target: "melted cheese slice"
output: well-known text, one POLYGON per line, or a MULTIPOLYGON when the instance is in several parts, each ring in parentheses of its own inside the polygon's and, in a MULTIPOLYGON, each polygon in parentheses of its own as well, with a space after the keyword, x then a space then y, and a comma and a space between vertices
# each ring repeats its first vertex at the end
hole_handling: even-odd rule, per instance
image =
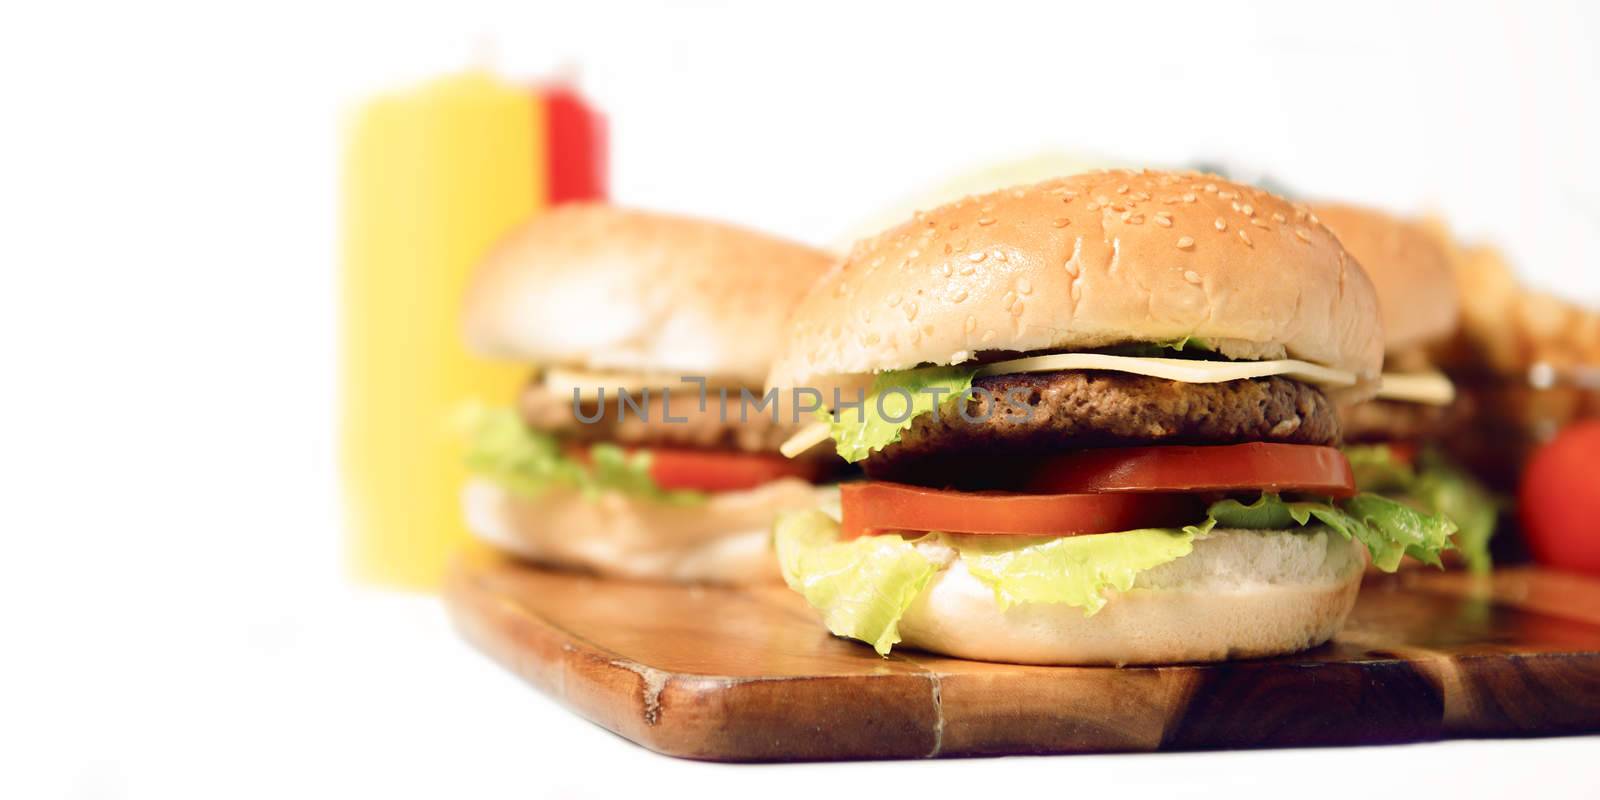
POLYGON ((825 422, 815 422, 806 426, 781 444, 779 450, 781 454, 787 458, 794 458, 807 451, 821 444, 830 440, 830 428, 825 422))
POLYGON ((1456 392, 1452 382, 1442 374, 1434 372, 1423 373, 1386 373, 1381 376, 1381 383, 1375 396, 1380 399, 1405 401, 1438 406, 1450 405, 1454 400, 1456 392))
POLYGON ((1353 373, 1292 359, 1232 362, 1163 358, 1148 358, 1089 353, 1067 353, 1031 357, 988 364, 978 370, 978 377, 1006 374, 1071 370, 1097 370, 1123 372, 1185 383, 1217 383, 1282 375, 1315 385, 1340 388, 1354 386, 1358 380, 1353 373))

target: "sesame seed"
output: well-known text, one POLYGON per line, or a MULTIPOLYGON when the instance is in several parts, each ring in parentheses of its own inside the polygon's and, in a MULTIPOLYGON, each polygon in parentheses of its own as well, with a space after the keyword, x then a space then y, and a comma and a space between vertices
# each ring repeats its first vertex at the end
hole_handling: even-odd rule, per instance
POLYGON ((1257 217, 1252 217, 1249 222, 1255 226, 1264 229, 1269 229, 1268 223, 1257 217))
POLYGON ((1254 216, 1255 212, 1254 207, 1250 204, 1247 203, 1242 206, 1242 212, 1248 216, 1254 216))
POLYGON ((1182 195, 1182 200, 1186 203, 1192 203, 1196 202, 1197 196, 1192 192, 1188 192, 1182 195))
POLYGON ((1151 195, 1143 191, 1139 192, 1134 192, 1129 195, 1133 200, 1141 202, 1147 201, 1151 199, 1151 195))
POLYGON ((1030 294, 1032 290, 1031 281, 1024 276, 1017 281, 1017 290, 1020 295, 1026 295, 1030 294))
POLYGON ((993 258, 998 261, 1003 262, 1007 261, 1007 256, 1005 252, 997 249, 998 250, 993 251, 993 258))
POLYGON ((1181 201, 1181 197, 1177 196, 1169 196, 1162 199, 1162 203, 1167 204, 1175 204, 1181 201))
POLYGON ((918 311, 918 305, 913 301, 905 304, 904 312, 908 321, 911 321, 915 319, 918 311))
POLYGON ((887 299, 888 305, 892 307, 898 306, 902 301, 902 297, 898 291, 889 295, 887 299))
POLYGON ((940 264, 937 271, 943 276, 948 277, 951 273, 951 267, 946 263, 944 264, 940 264))
POLYGON ((1092 201, 1085 206, 1086 210, 1091 211, 1097 211, 1100 207, 1100 203, 1092 201))
POLYGON ((991 217, 981 217, 977 220, 977 224, 981 226, 985 226, 993 224, 996 220, 991 217))
POLYGON ((917 258, 921 254, 920 250, 916 249, 911 249, 907 254, 907 260, 917 258))
POLYGON ((1218 198, 1222 200, 1232 200, 1236 198, 1237 194, 1231 191, 1218 191, 1218 198))
POLYGON ((973 274, 975 270, 973 266, 969 263, 964 265, 958 270, 958 274, 965 276, 973 274))
POLYGON ((1218 188, 1216 184, 1212 183, 1209 183, 1204 186, 1204 191, 1210 193, 1214 193, 1218 192, 1218 188))
POLYGON ((964 327, 964 331, 969 334, 976 330, 977 324, 976 317, 969 315, 966 320, 964 327))
POLYGON ((1075 281, 1071 286, 1070 293, 1071 298, 1075 301, 1080 300, 1082 293, 1082 284, 1075 281))
POLYGON ((1192 270, 1184 271, 1184 279, 1191 284, 1199 284, 1201 281, 1201 276, 1196 272, 1192 270))
POLYGON ((1074 276, 1078 275, 1079 267, 1075 260, 1070 259, 1064 263, 1064 268, 1067 273, 1074 276))
POLYGON ((1129 189, 1128 185, 1122 184, 1117 187, 1115 191, 1119 194, 1124 194, 1128 193, 1129 189))
POLYGON ((982 251, 976 251, 968 254, 968 259, 973 263, 982 262, 988 255, 982 251))
POLYGON ((1273 220, 1281 224, 1285 224, 1287 220, 1286 216, 1280 212, 1274 212, 1272 215, 1273 220))
POLYGON ((1159 212, 1155 215, 1154 219, 1157 224, 1163 227, 1171 227, 1173 223, 1171 214, 1165 212, 1159 212))
POLYGON ((951 302, 958 303, 964 301, 968 295, 964 289, 956 288, 950 293, 949 298, 951 302))
POLYGON ((1219 217, 1214 220, 1214 226, 1219 232, 1227 230, 1227 223, 1223 218, 1219 217))
POLYGON ((1141 214, 1128 214, 1124 214, 1124 223, 1135 225, 1142 224, 1144 220, 1144 216, 1141 214))
POLYGON ((946 243, 943 248, 944 254, 948 255, 953 253, 953 247, 950 243, 946 243))
POLYGON ((1245 229, 1241 228, 1236 231, 1240 239, 1248 246, 1253 247, 1253 243, 1245 229))
POLYGON ((1053 222, 1054 226, 1058 228, 1065 227, 1070 224, 1071 220, 1067 217, 1058 217, 1053 222))
POLYGON ((1024 303, 1020 298, 1010 307, 1010 314, 1013 316, 1020 316, 1024 310, 1024 303))
POLYGON ((1297 227, 1295 230, 1295 235, 1303 241, 1308 242, 1310 241, 1310 237, 1309 233, 1305 228, 1297 227))
POLYGON ((981 338, 981 341, 986 343, 992 341, 996 336, 996 331, 989 329, 985 330, 981 338))
POLYGON ((1187 236, 1182 236, 1177 241, 1177 247, 1181 249, 1191 249, 1194 245, 1194 238, 1187 236))
POLYGON ((1009 291, 1002 297, 1001 306, 1008 308, 1015 302, 1017 296, 1015 292, 1009 291))

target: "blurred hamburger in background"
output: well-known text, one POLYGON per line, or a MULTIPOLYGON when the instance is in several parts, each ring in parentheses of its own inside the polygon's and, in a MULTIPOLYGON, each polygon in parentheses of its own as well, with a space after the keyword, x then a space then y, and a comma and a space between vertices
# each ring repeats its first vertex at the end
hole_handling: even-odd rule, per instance
POLYGON ((541 563, 628 578, 694 582, 742 583, 778 580, 769 542, 772 519, 779 510, 816 506, 817 484, 838 461, 823 451, 789 461, 776 448, 795 431, 776 406, 761 406, 763 377, 784 341, 783 321, 805 291, 833 262, 827 253, 759 233, 710 222, 598 205, 565 205, 533 220, 502 243, 478 270, 466 300, 466 337, 479 354, 528 363, 530 379, 508 407, 472 409, 463 416, 471 438, 463 503, 470 531, 500 548, 541 563))
POLYGON ((1429 512, 1444 514, 1458 525, 1458 552, 1472 570, 1481 572, 1490 569, 1489 541, 1496 527, 1498 507, 1491 493, 1445 455, 1444 443, 1466 432, 1472 403, 1459 399, 1453 383, 1437 368, 1430 351, 1457 334, 1461 300, 1450 255, 1422 224, 1373 210, 1346 205, 1318 204, 1313 210, 1368 273, 1377 292, 1383 322, 1385 354, 1383 380, 1376 399, 1339 407, 1347 453, 1362 490, 1387 494, 1429 512))

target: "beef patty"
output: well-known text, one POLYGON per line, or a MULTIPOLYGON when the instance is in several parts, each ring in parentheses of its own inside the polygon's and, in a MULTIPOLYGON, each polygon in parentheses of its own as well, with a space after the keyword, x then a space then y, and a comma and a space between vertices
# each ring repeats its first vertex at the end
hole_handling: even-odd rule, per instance
POLYGON ((974 465, 1011 456, 1031 456, 1091 448, 1159 444, 1227 444, 1260 441, 1336 446, 1341 438, 1338 420, 1326 396, 1315 387, 1279 376, 1208 384, 1192 384, 1124 373, 1089 371, 1064 371, 990 376, 976 379, 973 386, 987 390, 993 397, 974 396, 968 401, 966 418, 949 407, 935 420, 930 413, 915 420, 899 441, 869 456, 862 465, 872 478, 938 485, 960 485, 962 473, 972 473, 974 465), (1032 411, 1007 402, 1008 392, 1032 411))
POLYGON ((1354 443, 1399 441, 1420 441, 1440 438, 1461 428, 1470 416, 1471 400, 1464 391, 1457 401, 1447 406, 1437 406, 1420 403, 1386 400, 1376 400, 1340 407, 1338 411, 1345 440, 1354 443))
MULTIPOLYGON (((648 404, 641 403, 644 418, 631 407, 618 414, 618 398, 608 389, 604 406, 592 401, 580 403, 575 411, 572 394, 552 391, 536 380, 525 387, 517 402, 519 414, 531 428, 580 441, 757 452, 776 452, 781 444, 798 430, 783 413, 775 423, 769 406, 764 412, 751 405, 747 408, 744 421, 740 419, 740 405, 737 392, 731 392, 724 414, 715 389, 709 393, 704 411, 700 409, 697 389, 671 393, 669 409, 663 401, 662 392, 651 390, 648 404), (668 410, 674 421, 665 421, 668 410)), ((758 400, 762 393, 753 392, 758 400)))

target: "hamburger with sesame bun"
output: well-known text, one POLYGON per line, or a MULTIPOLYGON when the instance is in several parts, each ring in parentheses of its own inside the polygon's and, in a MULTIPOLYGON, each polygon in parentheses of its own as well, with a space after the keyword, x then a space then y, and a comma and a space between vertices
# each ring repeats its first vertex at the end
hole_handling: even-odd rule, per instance
POLYGON ((862 466, 869 480, 842 485, 839 507, 784 514, 774 530, 784 580, 814 606, 832 633, 869 642, 881 655, 898 645, 966 658, 1034 664, 1142 664, 1217 660, 1295 652, 1333 637, 1354 603, 1366 562, 1393 570, 1405 554, 1436 563, 1454 529, 1448 522, 1384 498, 1358 493, 1340 442, 1335 402, 1370 395, 1378 383, 1384 340, 1370 279, 1309 210, 1255 188, 1196 173, 1108 171, 1077 175, 975 196, 928 211, 860 243, 808 293, 792 317, 789 341, 768 378, 773 387, 809 387, 826 411, 785 445, 787 454, 823 448, 862 466))
POLYGON ((794 432, 771 403, 763 405, 762 381, 783 341, 781 323, 809 286, 831 266, 831 256, 809 247, 723 224, 598 205, 563 205, 534 219, 504 241, 481 265, 466 297, 466 338, 477 353, 529 364, 530 379, 508 408, 473 408, 462 416, 471 438, 463 501, 470 531, 504 550, 540 563, 620 577, 685 582, 753 583, 780 579, 769 544, 771 521, 780 510, 812 507, 830 491, 817 486, 838 460, 822 451, 797 460, 781 457, 776 448, 794 432))
POLYGON ((1468 425, 1469 405, 1459 401, 1455 385, 1434 363, 1431 353, 1456 335, 1460 313, 1460 294, 1450 255, 1437 234, 1422 223, 1370 209, 1340 204, 1315 204, 1314 211, 1373 280, 1384 326, 1385 367, 1375 399, 1343 405, 1338 409, 1350 458, 1360 489, 1381 493, 1426 511, 1443 515, 1459 526, 1455 557, 1477 573, 1490 570, 1489 543, 1496 526, 1499 507, 1490 491, 1443 454, 1442 442, 1468 425))

